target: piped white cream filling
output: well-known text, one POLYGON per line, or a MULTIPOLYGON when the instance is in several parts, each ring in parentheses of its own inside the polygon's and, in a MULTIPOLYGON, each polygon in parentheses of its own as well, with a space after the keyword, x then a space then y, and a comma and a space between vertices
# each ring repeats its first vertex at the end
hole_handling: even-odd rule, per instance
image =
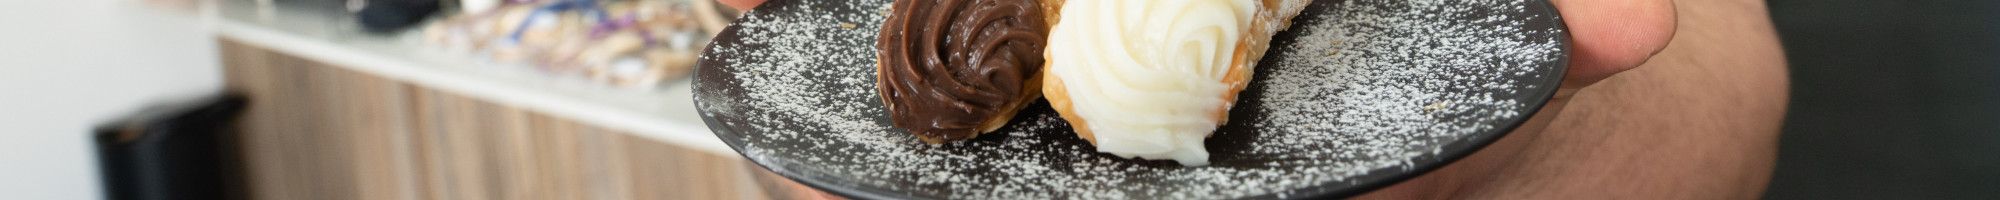
POLYGON ((1074 114, 1084 119, 1094 134, 1098 151, 1129 158, 1172 159, 1189 166, 1208 165, 1208 154, 1202 143, 1221 122, 1214 117, 1227 110, 1223 97, 1231 86, 1223 82, 1238 42, 1249 27, 1258 6, 1255 0, 1072 0, 1063 5, 1060 22, 1051 31, 1048 49, 1052 75, 1064 82, 1074 114))

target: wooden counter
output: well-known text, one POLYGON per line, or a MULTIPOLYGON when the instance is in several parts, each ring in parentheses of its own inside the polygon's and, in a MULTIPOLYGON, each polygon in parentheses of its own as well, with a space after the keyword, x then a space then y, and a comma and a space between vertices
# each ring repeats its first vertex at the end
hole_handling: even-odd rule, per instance
POLYGON ((533 77, 486 70, 510 66, 465 66, 489 64, 446 56, 430 56, 400 36, 367 36, 342 28, 341 19, 266 11, 247 11, 240 5, 226 3, 204 13, 211 30, 217 33, 228 89, 246 94, 252 100, 239 126, 250 199, 763 199, 792 197, 781 188, 797 187, 742 159, 707 131, 692 108, 686 81, 670 84, 660 91, 624 91, 568 85, 533 77))

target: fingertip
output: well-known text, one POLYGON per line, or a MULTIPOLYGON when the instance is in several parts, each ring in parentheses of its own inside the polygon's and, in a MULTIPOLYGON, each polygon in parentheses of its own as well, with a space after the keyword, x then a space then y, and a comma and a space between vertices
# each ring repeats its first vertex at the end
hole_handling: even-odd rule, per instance
POLYGON ((743 10, 747 11, 764 2, 766 0, 716 0, 728 6, 739 10, 743 10))
POLYGON ((1564 17, 1572 38, 1571 65, 1565 77, 1566 86, 1582 87, 1643 64, 1666 47, 1675 33, 1675 10, 1671 1, 1604 1, 1584 0, 1580 1, 1559 1, 1553 2, 1564 17))

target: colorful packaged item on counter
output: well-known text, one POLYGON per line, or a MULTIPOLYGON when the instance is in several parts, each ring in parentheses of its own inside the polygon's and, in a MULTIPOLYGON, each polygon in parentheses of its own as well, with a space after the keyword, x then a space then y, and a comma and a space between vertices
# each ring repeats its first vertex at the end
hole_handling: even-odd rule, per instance
POLYGON ((701 12, 702 9, 715 9, 705 1, 653 0, 515 0, 503 2, 496 7, 479 12, 459 13, 426 27, 423 37, 426 43, 458 51, 479 54, 499 62, 528 64, 555 75, 578 76, 597 82, 623 88, 652 88, 666 80, 684 77, 691 71, 701 47, 724 21, 715 11, 701 12))

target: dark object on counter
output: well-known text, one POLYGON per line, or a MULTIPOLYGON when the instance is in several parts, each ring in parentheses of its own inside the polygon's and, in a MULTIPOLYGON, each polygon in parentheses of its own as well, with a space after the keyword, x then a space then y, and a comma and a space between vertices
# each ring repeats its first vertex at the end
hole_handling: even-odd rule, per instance
POLYGON ((435 0, 374 0, 357 12, 356 16, 360 25, 368 31, 376 33, 387 33, 414 26, 420 22, 441 9, 439 2, 435 0))
POLYGON ((97 128, 94 135, 107 199, 120 200, 220 199, 242 199, 240 170, 234 146, 232 125, 239 114, 246 106, 246 98, 240 95, 222 95, 191 102, 171 104, 149 108, 123 119, 111 122, 97 128))

